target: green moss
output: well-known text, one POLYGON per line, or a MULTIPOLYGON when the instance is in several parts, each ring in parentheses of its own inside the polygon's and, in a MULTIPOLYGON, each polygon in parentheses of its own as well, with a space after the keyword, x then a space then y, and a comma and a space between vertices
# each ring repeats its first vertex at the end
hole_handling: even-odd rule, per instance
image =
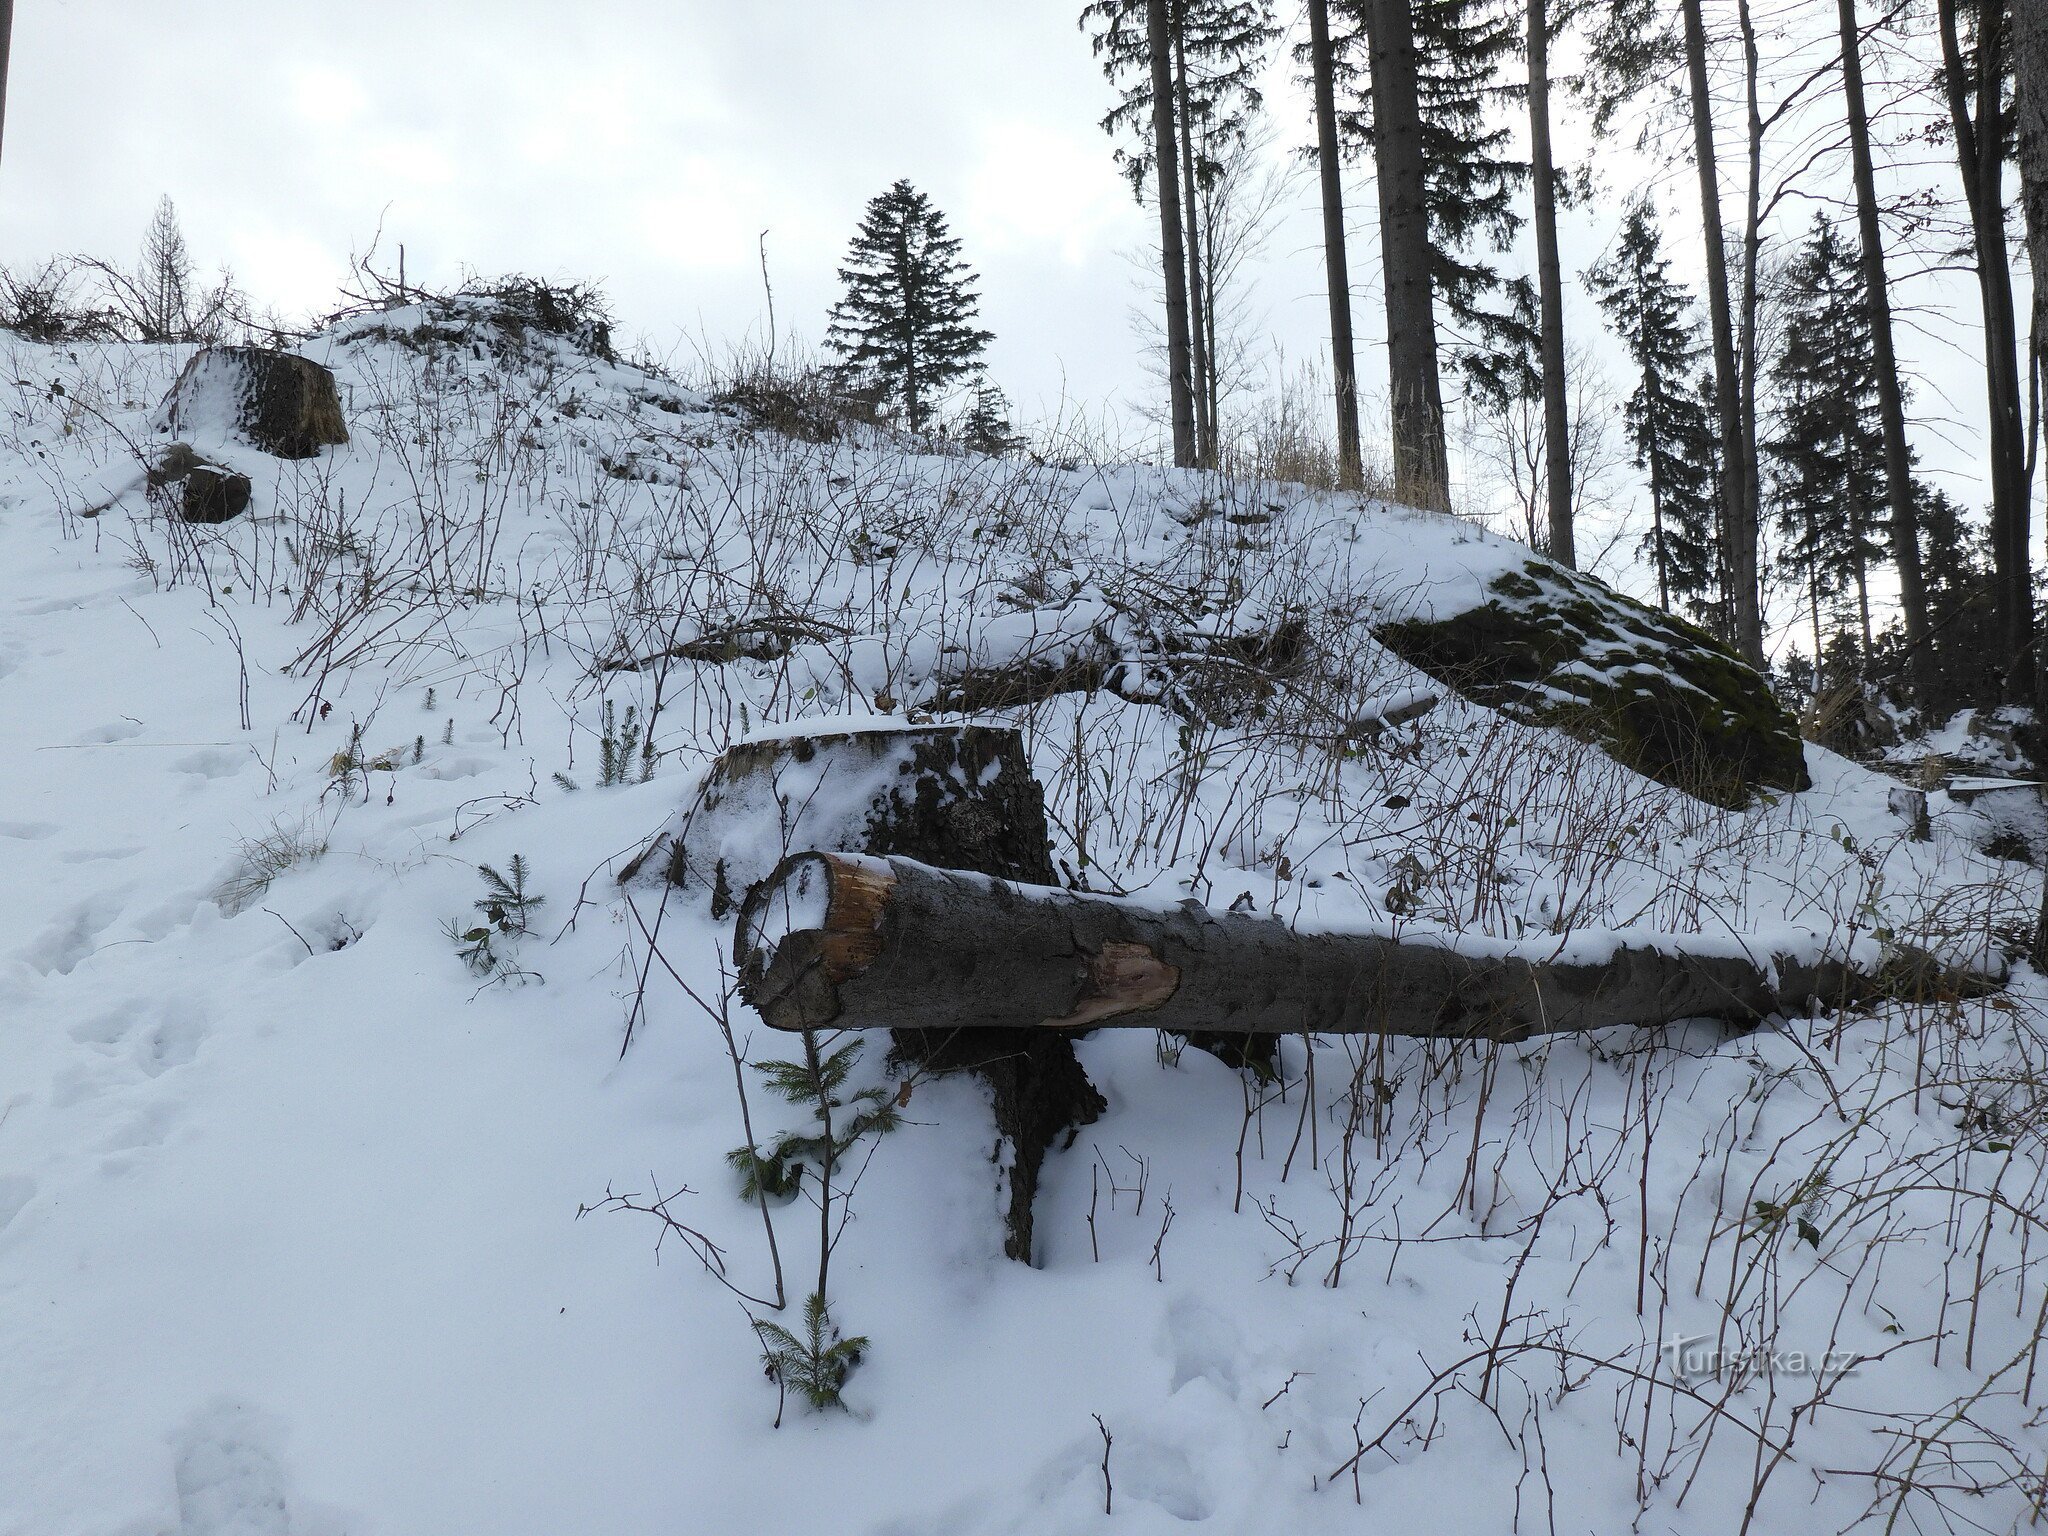
POLYGON ((1800 790, 1810 785, 1796 723, 1760 675, 1704 629, 1616 593, 1594 579, 1534 558, 1521 571, 1504 573, 1491 584, 1489 601, 1449 618, 1385 624, 1375 632, 1382 643, 1436 679, 1514 717, 1567 729, 1644 775, 1722 805, 1741 806, 1759 789, 1800 790))

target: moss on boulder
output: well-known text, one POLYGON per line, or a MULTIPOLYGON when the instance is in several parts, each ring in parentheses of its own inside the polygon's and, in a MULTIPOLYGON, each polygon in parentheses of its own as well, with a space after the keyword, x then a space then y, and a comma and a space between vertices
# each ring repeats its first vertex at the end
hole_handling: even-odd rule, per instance
POLYGON ((1506 572, 1490 583, 1488 600, 1454 616, 1384 623, 1375 630, 1379 642, 1446 685, 1512 717, 1565 729, 1646 776, 1723 806, 1740 807, 1759 789, 1801 790, 1811 786, 1796 720, 1772 693, 1765 679, 1704 629, 1615 592, 1595 579, 1534 557, 1519 571, 1506 572))

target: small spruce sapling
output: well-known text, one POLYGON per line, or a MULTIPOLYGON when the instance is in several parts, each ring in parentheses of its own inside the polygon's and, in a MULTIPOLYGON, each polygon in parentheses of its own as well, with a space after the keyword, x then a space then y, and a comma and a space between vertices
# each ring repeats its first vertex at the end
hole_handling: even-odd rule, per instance
POLYGON ((857 1040, 819 1058, 815 1073, 809 1061, 765 1061, 754 1064, 771 1090, 794 1104, 811 1108, 820 1125, 817 1133, 783 1132, 765 1151, 744 1145, 728 1153, 728 1161, 741 1176, 741 1197, 751 1202, 764 1193, 775 1199, 794 1197, 800 1187, 805 1164, 821 1171, 826 1161, 829 1135, 830 1161, 838 1164, 863 1137, 886 1134, 902 1124, 897 1099, 881 1087, 864 1088, 845 1097, 839 1096, 864 1046, 857 1040), (855 1112, 836 1122, 831 1112, 846 1108, 855 1112))
MULTIPOLYGON (((823 1294, 811 1293, 804 1304, 804 1338, 768 1319, 755 1319, 751 1322, 760 1342, 765 1372, 783 1394, 794 1390, 813 1410, 847 1409, 841 1393, 849 1376, 870 1345, 866 1336, 841 1337, 823 1294)), ((780 1427, 781 1413, 778 1409, 776 1427, 780 1427)))
POLYGON ((635 706, 628 704, 622 716, 616 716, 613 702, 607 698, 602 705, 603 729, 600 741, 600 770, 599 783, 601 787, 648 781, 652 778, 655 756, 651 738, 644 736, 635 706))
POLYGON ((456 954, 476 975, 494 978, 526 974, 514 971, 509 956, 497 947, 498 940, 524 936, 529 932, 532 914, 546 901, 544 896, 527 889, 528 868, 522 855, 513 854, 504 873, 487 864, 476 866, 485 883, 485 894, 473 904, 484 920, 464 930, 451 922, 445 926, 450 940, 457 945, 456 954))

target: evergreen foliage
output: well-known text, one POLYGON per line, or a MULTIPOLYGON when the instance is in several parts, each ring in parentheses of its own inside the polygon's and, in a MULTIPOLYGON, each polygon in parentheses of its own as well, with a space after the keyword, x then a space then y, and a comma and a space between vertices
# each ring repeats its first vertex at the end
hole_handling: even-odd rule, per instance
MULTIPOLYGON (((1517 157, 1514 128, 1502 105, 1519 89, 1503 77, 1503 67, 1520 47, 1520 9, 1506 0, 1411 0, 1434 292, 1460 369, 1474 387, 1497 398, 1513 394, 1517 358, 1534 355, 1538 346, 1529 317, 1517 314, 1500 272, 1485 256, 1509 247, 1524 222, 1518 201, 1529 176, 1529 162, 1517 157)), ((1340 136, 1352 153, 1370 153, 1373 130, 1368 24, 1373 0, 1336 0, 1332 5, 1332 47, 1340 136)))
POLYGON ((1001 389, 985 380, 976 387, 968 410, 957 428, 957 440, 965 447, 974 452, 1000 457, 1016 451, 1022 444, 1022 439, 1015 431, 1009 418, 1009 402, 1001 389))
POLYGON ((813 1293, 805 1300, 803 1338, 771 1320, 755 1319, 751 1322, 762 1347, 762 1360, 767 1374, 783 1391, 793 1390, 815 1410, 846 1408, 841 1395, 845 1382, 870 1346, 866 1336, 841 1337, 823 1294, 813 1293))
POLYGON ((778 1198, 794 1195, 800 1185, 804 1165, 822 1169, 829 1158, 835 1166, 865 1136, 886 1134, 900 1126, 900 1111, 894 1098, 883 1088, 871 1087, 840 1096, 863 1047, 855 1040, 820 1058, 815 1073, 808 1062, 776 1060, 755 1063, 769 1089, 793 1104, 810 1108, 818 1122, 816 1132, 782 1132, 765 1152, 753 1147, 740 1147, 728 1154, 728 1162, 742 1175, 741 1198, 754 1201, 763 1193, 778 1198), (840 1110, 854 1112, 834 1118, 840 1110))
POLYGON ((1785 541, 1782 559, 1803 585, 1815 655, 1850 654, 1830 644, 1831 635, 1852 634, 1855 654, 1867 656, 1872 645, 1869 571, 1886 560, 1887 493, 1870 316, 1857 254, 1823 215, 1781 276, 1787 313, 1783 342, 1768 371, 1775 398, 1775 430, 1762 444, 1769 463, 1767 485, 1775 518, 1785 541))
MULTIPOLYGON (((1264 100, 1257 80, 1268 50, 1279 34, 1272 0, 1171 0, 1168 26, 1175 43, 1177 76, 1184 75, 1192 169, 1198 186, 1210 186, 1223 173, 1231 152, 1244 143, 1249 126, 1264 100)), ((1152 93, 1145 0, 1088 0, 1079 17, 1107 79, 1120 90, 1120 101, 1100 121, 1105 133, 1128 141, 1116 148, 1116 161, 1140 196, 1153 170, 1152 93)))
POLYGON ((170 197, 161 197, 145 235, 135 281, 138 338, 146 343, 189 340, 193 330, 191 293, 195 269, 170 197))
POLYGON ((1624 413, 1637 464, 1648 476, 1653 527, 1641 543, 1641 554, 1656 570, 1660 606, 1669 611, 1680 601, 1694 617, 1713 625, 1722 617, 1716 597, 1719 573, 1716 525, 1715 440, 1710 394, 1701 388, 1702 342, 1690 292, 1671 277, 1654 206, 1640 200, 1629 209, 1616 250, 1586 274, 1587 282, 1639 376, 1624 413))
POLYGON ((528 868, 522 854, 511 855, 504 873, 487 864, 479 864, 478 870, 485 883, 486 893, 474 903, 475 908, 499 932, 508 935, 523 935, 529 932, 531 916, 545 901, 545 897, 527 890, 528 868))
POLYGON ((960 242, 950 234, 944 215, 907 180, 900 180, 869 203, 839 275, 846 293, 832 311, 825 344, 841 357, 841 374, 851 385, 878 385, 912 432, 927 426, 937 394, 956 380, 974 374, 992 334, 972 324, 979 312, 974 273, 959 256, 960 242))

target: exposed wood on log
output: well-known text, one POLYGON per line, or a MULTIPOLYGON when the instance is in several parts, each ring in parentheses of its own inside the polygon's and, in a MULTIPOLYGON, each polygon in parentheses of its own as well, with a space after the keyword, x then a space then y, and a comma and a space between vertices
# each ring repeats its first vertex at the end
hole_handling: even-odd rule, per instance
POLYGON ((1211 911, 1191 903, 1171 909, 934 869, 909 860, 798 853, 751 894, 736 937, 743 995, 774 1028, 873 1028, 971 1017, 982 1025, 1039 1034, 1110 1025, 1248 1035, 1308 1032, 1515 1040, 1537 1034, 1707 1018, 1746 1023, 1777 1013, 1859 1000, 1880 989, 1880 980, 1832 957, 1816 963, 1687 952, 1683 937, 1620 945, 1598 962, 1550 960, 1537 948, 1344 933, 1297 933, 1277 918, 1211 911), (809 905, 792 905, 801 886, 809 905))

